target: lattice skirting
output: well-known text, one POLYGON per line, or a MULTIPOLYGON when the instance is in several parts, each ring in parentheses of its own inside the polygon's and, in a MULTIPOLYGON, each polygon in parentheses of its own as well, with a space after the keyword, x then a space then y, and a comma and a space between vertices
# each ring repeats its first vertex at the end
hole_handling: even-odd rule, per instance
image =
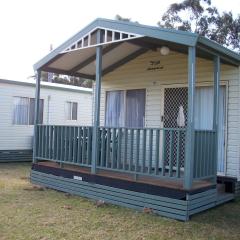
POLYGON ((27 162, 32 161, 32 150, 28 150, 29 149, 25 150, 0 150, 0 163, 13 162, 27 162))
POLYGON ((141 211, 147 210, 162 216, 184 221, 187 221, 191 215, 201 212, 224 202, 225 201, 219 202, 216 189, 212 189, 192 195, 186 194, 186 199, 182 200, 164 197, 148 194, 111 187, 87 182, 81 181, 81 179, 71 179, 44 173, 33 170, 31 172, 31 181, 33 184, 37 184, 57 190, 80 196, 89 198, 95 200, 102 200, 108 203, 130 208, 141 211))

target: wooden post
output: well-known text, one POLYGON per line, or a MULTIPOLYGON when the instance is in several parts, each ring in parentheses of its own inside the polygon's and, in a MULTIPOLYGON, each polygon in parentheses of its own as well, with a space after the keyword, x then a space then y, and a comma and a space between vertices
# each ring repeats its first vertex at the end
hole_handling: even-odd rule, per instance
POLYGON ((37 161, 36 157, 37 145, 37 141, 38 137, 37 132, 37 125, 39 122, 39 111, 40 93, 40 88, 41 76, 41 72, 39 69, 37 72, 36 82, 35 93, 35 104, 34 121, 34 129, 33 146, 33 163, 36 163, 37 161))
MULTIPOLYGON (((96 73, 95 92, 95 102, 94 117, 93 128, 92 147, 92 156, 91 173, 95 174, 96 172, 96 166, 98 155, 98 149, 99 143, 98 145, 99 138, 98 134, 99 136, 100 116, 100 103, 101 87, 102 67, 102 46, 97 46, 96 49, 96 73)), ((97 35, 97 43, 100 43, 101 37, 101 32, 102 31, 98 30, 97 35)))
POLYGON ((195 140, 194 137, 195 133, 194 128, 194 112, 195 90, 195 81, 196 75, 195 71, 196 65, 196 48, 194 47, 189 47, 188 50, 188 118, 186 135, 185 150, 185 155, 184 176, 184 189, 189 190, 192 188, 193 178, 194 156, 194 144, 195 140))
POLYGON ((214 162, 214 174, 215 172, 214 182, 216 182, 217 169, 218 157, 218 134, 219 116, 219 100, 220 82, 220 58, 219 56, 215 56, 214 59, 214 100, 213 119, 213 129, 215 132, 215 140, 214 157, 215 155, 214 162))

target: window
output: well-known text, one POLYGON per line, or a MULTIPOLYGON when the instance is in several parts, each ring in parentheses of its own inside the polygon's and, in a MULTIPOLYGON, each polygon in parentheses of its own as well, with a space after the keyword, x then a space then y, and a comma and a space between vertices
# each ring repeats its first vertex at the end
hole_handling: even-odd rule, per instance
POLYGON ((66 105, 66 119, 69 120, 77 120, 77 113, 78 103, 76 102, 67 102, 66 105))
MULTIPOLYGON (((13 120, 13 124, 18 125, 33 125, 34 123, 35 103, 35 98, 19 97, 14 97, 14 103, 13 120)), ((40 99, 39 106, 39 123, 43 124, 43 99, 40 99)))
POLYGON ((110 91, 106 93, 106 104, 105 121, 105 125, 111 127, 144 127, 145 109, 145 89, 139 89, 135 90, 129 90, 125 91, 121 90, 117 91, 110 91))

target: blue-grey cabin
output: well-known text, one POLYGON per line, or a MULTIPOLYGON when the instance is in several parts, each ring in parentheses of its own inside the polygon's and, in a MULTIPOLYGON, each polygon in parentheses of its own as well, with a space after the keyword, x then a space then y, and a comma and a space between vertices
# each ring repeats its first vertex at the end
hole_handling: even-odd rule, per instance
POLYGON ((159 215, 186 221, 192 215, 233 199, 240 190, 240 161, 239 157, 240 143, 240 114, 239 110, 240 96, 239 73, 240 55, 212 41, 193 33, 148 26, 134 23, 101 19, 97 19, 35 64, 34 68, 37 73, 35 117, 35 132, 31 178, 31 182, 69 193, 143 211, 148 208, 159 215), (39 124, 39 105, 41 71, 60 73, 94 80, 93 95, 93 122, 91 126, 75 126, 45 125, 39 124))

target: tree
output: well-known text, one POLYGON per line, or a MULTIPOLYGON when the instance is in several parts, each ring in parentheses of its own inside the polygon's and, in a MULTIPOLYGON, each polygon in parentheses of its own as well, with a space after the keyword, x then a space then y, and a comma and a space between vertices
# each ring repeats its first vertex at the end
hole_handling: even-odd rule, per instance
MULTIPOLYGON (((78 77, 64 75, 56 74, 54 72, 52 82, 54 83, 58 83, 62 84, 78 86, 89 88, 92 88, 92 80, 87 79, 78 77)), ((43 71, 42 74, 42 81, 48 81, 48 73, 43 71)))
POLYGON ((186 31, 190 31, 206 37, 221 44, 234 50, 240 52, 240 14, 234 19, 232 12, 227 12, 219 13, 216 7, 211 5, 211 0, 185 0, 180 3, 174 3, 170 5, 168 9, 163 15, 161 19, 158 23, 159 27, 171 28, 186 31))
POLYGON ((132 21, 131 18, 125 18, 121 16, 118 14, 115 16, 115 20, 127 22, 140 23, 136 21, 132 21))

